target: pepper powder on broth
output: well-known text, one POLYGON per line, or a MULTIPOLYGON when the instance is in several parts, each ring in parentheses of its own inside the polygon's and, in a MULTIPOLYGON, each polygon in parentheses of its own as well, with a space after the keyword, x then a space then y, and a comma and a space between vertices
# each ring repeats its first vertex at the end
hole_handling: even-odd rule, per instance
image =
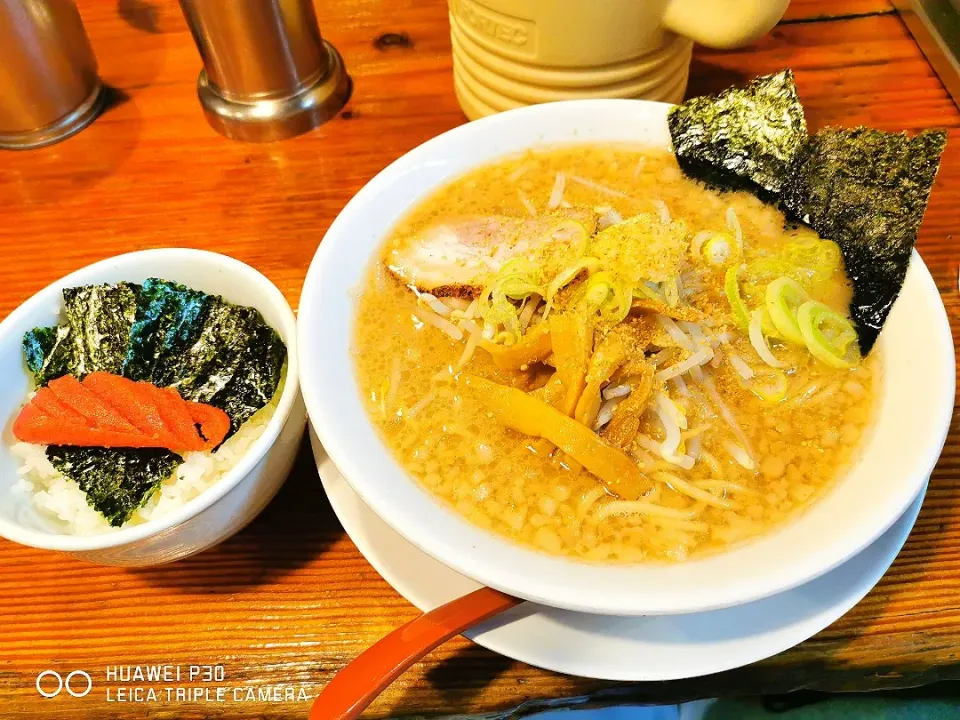
POLYGON ((861 359, 847 312, 851 292, 837 245, 806 228, 785 227, 783 214, 746 193, 718 193, 684 177, 671 153, 641 147, 573 145, 509 157, 466 174, 426 199, 398 224, 371 268, 357 304, 354 344, 357 377, 367 409, 397 461, 431 493, 480 527, 554 555, 601 562, 675 561, 722 550, 773 529, 817 499, 848 467, 870 423, 880 368, 877 353, 861 359))

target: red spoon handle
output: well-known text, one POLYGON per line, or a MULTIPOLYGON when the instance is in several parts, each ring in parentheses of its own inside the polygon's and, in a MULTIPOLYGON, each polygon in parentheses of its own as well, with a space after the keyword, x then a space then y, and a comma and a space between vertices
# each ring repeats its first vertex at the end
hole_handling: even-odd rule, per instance
POLYGON ((424 614, 387 635, 365 651, 339 672, 314 701, 308 720, 353 720, 402 673, 443 642, 473 626, 518 604, 520 600, 489 588, 482 588, 424 614))

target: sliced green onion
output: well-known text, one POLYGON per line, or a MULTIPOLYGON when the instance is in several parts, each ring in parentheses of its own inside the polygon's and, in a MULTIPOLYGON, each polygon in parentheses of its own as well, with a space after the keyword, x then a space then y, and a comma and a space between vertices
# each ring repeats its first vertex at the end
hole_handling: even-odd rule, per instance
POLYGON ((762 361, 771 367, 776 368, 784 367, 785 363, 774 356, 766 341, 765 335, 762 329, 763 319, 763 310, 754 310, 751 315, 748 331, 750 341, 762 361))
POLYGON ((614 296, 616 304, 605 311, 601 308, 602 315, 605 319, 614 323, 618 324, 627 318, 632 308, 633 292, 631 288, 620 282, 614 289, 614 296))
POLYGON ((517 257, 505 263, 484 290, 477 302, 477 312, 484 321, 484 326, 492 328, 490 338, 497 342, 506 342, 511 338, 515 341, 519 339, 522 332, 519 319, 520 308, 510 301, 524 300, 534 294, 543 294, 539 283, 540 271, 534 262, 524 257, 517 257), (499 326, 503 326, 503 331, 499 331, 499 326))
POLYGON ((514 257, 502 265, 497 273, 498 277, 504 277, 512 275, 534 275, 537 271, 537 267, 535 263, 526 257, 514 257))
POLYGON ((822 303, 810 300, 802 304, 797 313, 798 323, 807 347, 816 358, 833 367, 843 369, 853 367, 859 358, 855 341, 857 336, 853 325, 845 318, 822 303))
POLYGON ((754 372, 754 380, 750 385, 750 390, 760 398, 766 402, 771 403, 779 403, 786 397, 788 385, 787 375, 781 370, 777 369, 761 369, 754 372), (757 382, 762 379, 769 379, 769 382, 757 382))
POLYGON ((795 344, 802 345, 806 342, 796 319, 797 308, 809 299, 808 293, 794 280, 788 277, 781 277, 768 284, 765 295, 765 305, 771 321, 780 336, 784 339, 795 344))
POLYGON ((736 243, 735 239, 726 233, 720 232, 712 236, 703 246, 702 251, 702 255, 709 264, 716 265, 724 265, 734 257, 734 247, 736 243))
POLYGON ((725 276, 725 292, 735 319, 737 323, 742 329, 747 330, 750 324, 750 319, 747 307, 744 302, 741 296, 738 281, 738 274, 743 266, 735 265, 727 269, 725 276))
POLYGON ((764 336, 780 340, 781 339, 781 335, 774 324, 766 307, 760 307, 761 319, 761 326, 764 336))
POLYGON ((749 263, 746 274, 748 280, 758 283, 768 282, 780 276, 796 277, 796 272, 797 268, 791 263, 779 257, 761 257, 749 263))
POLYGON ((597 309, 608 300, 609 296, 613 293, 613 289, 614 281, 613 276, 610 272, 604 271, 595 273, 590 279, 586 285, 584 298, 585 302, 597 309))
POLYGON ((537 266, 527 258, 519 257, 511 260, 504 264, 497 274, 492 287, 492 293, 495 302, 500 297, 506 297, 515 300, 522 300, 535 292, 540 293, 540 287, 537 281, 539 273, 537 266))
POLYGON ((585 226, 580 222, 570 219, 565 219, 552 226, 546 233, 546 237, 556 239, 559 233, 561 239, 564 239, 562 235, 570 235, 571 245, 576 248, 578 256, 585 252, 589 239, 589 234, 585 226))
POLYGON ((494 289, 494 295, 502 295, 513 300, 523 300, 531 295, 540 291, 540 286, 527 278, 522 276, 512 276, 504 278, 498 282, 494 289))
POLYGON ((633 295, 633 289, 617 279, 611 272, 604 271, 593 274, 586 286, 584 297, 586 303, 599 311, 602 318, 615 324, 625 319, 629 313, 632 305, 633 295))
POLYGON ((636 287, 635 291, 637 295, 641 295, 658 302, 665 302, 664 297, 659 292, 648 285, 646 281, 641 281, 636 287))
POLYGON ((796 273, 804 275, 810 282, 819 282, 829 279, 842 267, 842 254, 837 244, 829 240, 819 240, 811 242, 806 238, 789 244, 786 249, 785 256, 792 265, 796 266, 796 273))
POLYGON ((543 319, 547 318, 553 305, 554 299, 558 291, 568 284, 578 276, 585 270, 590 276, 600 267, 600 260, 594 257, 584 257, 576 263, 560 272, 548 286, 545 297, 546 303, 543 315, 543 319))
POLYGON ((706 230, 698 233, 691 239, 690 250, 694 258, 699 259, 701 255, 702 248, 706 241, 710 239, 713 235, 712 231, 706 230))

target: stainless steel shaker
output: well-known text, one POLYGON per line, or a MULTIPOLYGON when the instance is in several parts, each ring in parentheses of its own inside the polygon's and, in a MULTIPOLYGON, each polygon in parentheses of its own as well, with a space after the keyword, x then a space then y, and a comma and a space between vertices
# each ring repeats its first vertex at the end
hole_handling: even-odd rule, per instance
POLYGON ((303 133, 324 122, 337 113, 350 95, 350 81, 340 56, 332 46, 322 39, 311 0, 179 0, 204 65, 198 80, 198 95, 207 119, 214 129, 230 138, 251 141, 273 141, 303 133))
POLYGON ((97 71, 97 64, 74 0, 0 0, 0 148, 21 149, 43 146, 63 139, 79 131, 93 121, 103 108, 105 96, 97 71))

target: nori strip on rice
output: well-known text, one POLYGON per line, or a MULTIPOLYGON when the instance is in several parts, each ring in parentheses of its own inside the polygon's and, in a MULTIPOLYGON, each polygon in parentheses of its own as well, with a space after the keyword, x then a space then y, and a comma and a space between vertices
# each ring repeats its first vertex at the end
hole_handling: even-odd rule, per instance
POLYGON ((782 194, 782 204, 795 218, 808 224, 822 237, 836 241, 841 248, 847 274, 853 286, 850 314, 856 325, 861 353, 865 356, 871 350, 903 283, 946 140, 944 131, 923 131, 911 139, 904 133, 891 133, 861 127, 853 129, 826 128, 818 132, 794 161, 782 194))
POLYGON ((800 103, 792 71, 786 69, 775 74, 759 77, 743 88, 731 88, 715 96, 695 97, 671 109, 668 116, 668 124, 677 160, 684 173, 720 190, 748 190, 767 202, 775 201, 781 190, 790 163, 808 139, 803 107, 800 103))
POLYGON ((257 310, 171 282, 150 277, 142 286, 129 283, 78 287, 64 290, 64 304, 68 325, 51 328, 38 328, 24 335, 24 351, 28 367, 35 375, 38 385, 69 372, 80 377, 97 369, 152 383, 160 387, 174 386, 185 399, 212 404, 230 414, 234 433, 242 423, 271 400, 278 386, 287 351, 277 332, 267 325, 257 310))
MULTIPOLYGON (((55 378, 69 373, 79 377, 100 370, 154 383, 158 387, 174 386, 185 399, 209 403, 224 410, 231 418, 231 434, 272 399, 277 390, 287 351, 281 339, 254 308, 241 306, 173 282, 150 277, 141 286, 126 282, 64 289, 65 325, 34 329, 23 336, 24 356, 38 387, 55 378)), ((50 446, 46 453, 56 468, 66 477, 77 481, 90 503, 114 526, 123 525, 183 460, 168 450, 50 446)))
POLYGON ((136 317, 138 285, 123 282, 111 285, 94 285, 63 289, 64 312, 73 342, 73 372, 80 378, 94 371, 103 371, 120 375, 127 353, 131 328, 136 317))
POLYGON ((225 411, 231 417, 231 435, 258 410, 270 402, 278 386, 286 352, 279 335, 265 323, 260 313, 254 308, 236 305, 218 296, 209 295, 178 284, 149 278, 144 284, 140 296, 140 309, 131 333, 130 351, 125 368, 130 377, 147 380, 161 387, 172 386, 186 399, 211 404, 225 411))
POLYGON ((195 340, 187 347, 178 352, 167 354, 158 359, 151 381, 160 386, 171 386, 177 389, 184 398, 194 401, 208 403, 220 391, 225 388, 240 366, 244 352, 251 344, 254 334, 254 321, 260 317, 256 310, 231 304, 219 297, 212 297, 207 312, 194 330, 195 340))
POLYGON ((231 434, 235 433, 241 425, 260 409, 270 402, 279 384, 286 353, 285 347, 276 332, 262 321, 255 327, 251 343, 245 349, 237 370, 226 386, 208 402, 227 413, 231 419, 231 434))
POLYGON ((65 326, 38 327, 24 334, 22 345, 27 367, 34 375, 36 386, 41 388, 51 380, 74 371, 73 345, 69 327, 65 326))
POLYGON ((147 448, 99 448, 50 445, 46 451, 46 455, 55 468, 66 477, 77 482, 86 495, 88 504, 101 513, 112 526, 118 527, 125 523, 136 510, 144 504, 163 481, 172 474, 183 461, 182 457, 168 450, 147 448))
POLYGON ((180 284, 150 277, 143 284, 138 295, 137 317, 131 329, 127 356, 124 363, 124 375, 135 380, 149 380, 153 378, 155 369, 162 358, 173 356, 189 347, 195 339, 212 297, 202 292, 194 290, 180 284))

